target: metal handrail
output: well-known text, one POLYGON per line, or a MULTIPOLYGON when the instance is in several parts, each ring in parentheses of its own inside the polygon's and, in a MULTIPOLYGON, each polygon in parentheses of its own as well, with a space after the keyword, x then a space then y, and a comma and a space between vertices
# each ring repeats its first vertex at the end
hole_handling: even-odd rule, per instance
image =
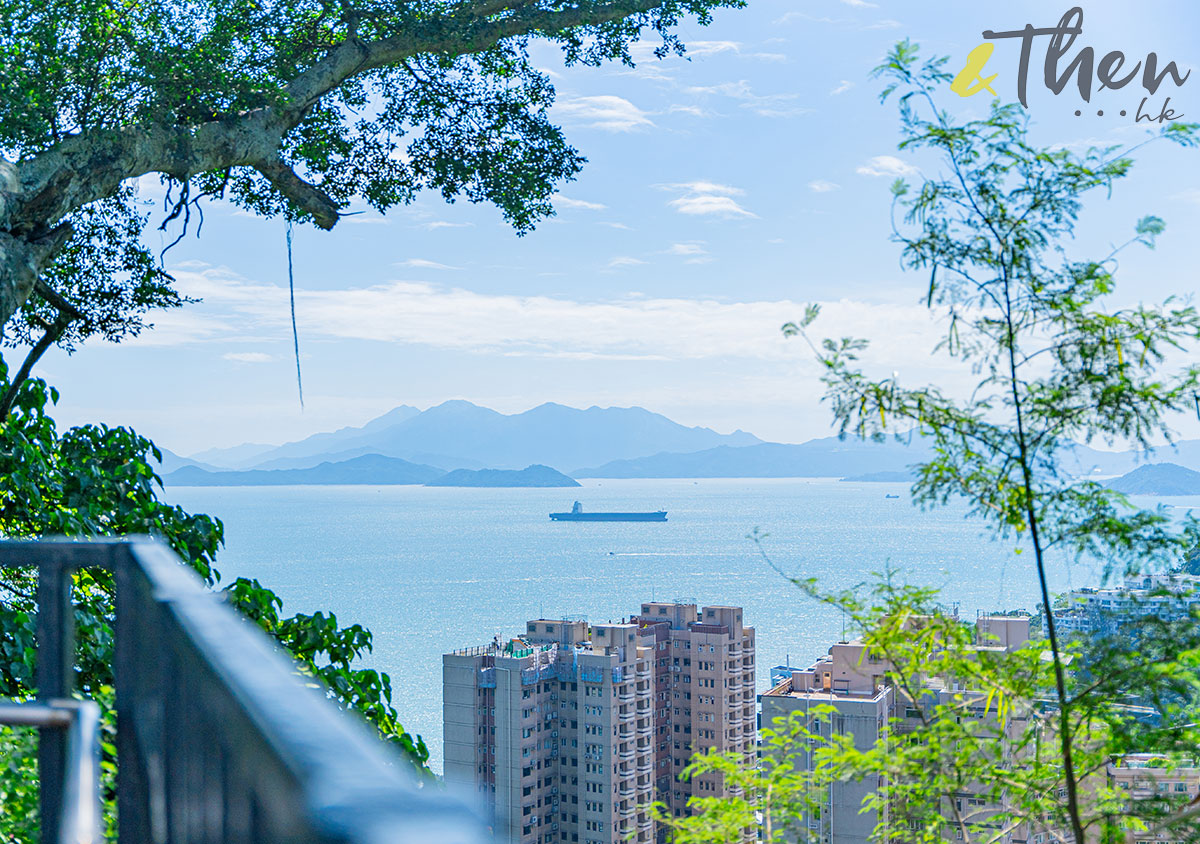
POLYGON ((0 723, 15 726, 28 726, 66 731, 67 761, 61 810, 58 816, 58 844, 100 844, 103 840, 100 800, 100 745, 99 741, 100 709, 93 701, 56 700, 43 703, 0 701, 0 723))
MULTIPOLYGON (((296 665, 263 633, 224 604, 165 546, 152 540, 0 542, 0 567, 38 567, 38 686, 42 706, 69 697, 74 658, 71 570, 93 566, 113 571, 116 588, 115 660, 117 721, 119 835, 123 842, 295 841, 316 844, 437 841, 446 844, 483 844, 491 839, 476 809, 439 788, 419 787, 402 762, 358 721, 339 712, 325 693, 300 679, 296 665)), ((60 809, 92 798, 71 785, 76 758, 67 748, 92 742, 95 732, 63 736, 61 727, 43 727, 40 749, 43 842, 59 842, 66 833, 60 809)))

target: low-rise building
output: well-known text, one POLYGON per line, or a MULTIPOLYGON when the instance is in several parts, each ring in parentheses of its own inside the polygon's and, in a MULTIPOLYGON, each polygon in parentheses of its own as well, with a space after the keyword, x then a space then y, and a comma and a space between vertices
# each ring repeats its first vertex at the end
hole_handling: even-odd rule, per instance
POLYGON ((1181 574, 1160 574, 1127 579, 1123 585, 1103 588, 1078 588, 1067 594, 1067 606, 1053 611, 1056 628, 1061 634, 1110 635, 1122 631, 1129 632, 1131 622, 1151 617, 1166 621, 1176 621, 1188 618, 1200 605, 1200 576, 1181 574))

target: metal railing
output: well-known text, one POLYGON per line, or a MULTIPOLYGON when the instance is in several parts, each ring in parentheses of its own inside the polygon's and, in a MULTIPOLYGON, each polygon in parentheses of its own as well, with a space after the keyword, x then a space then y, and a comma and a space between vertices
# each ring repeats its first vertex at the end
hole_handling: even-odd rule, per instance
POLYGON ((420 788, 395 757, 359 723, 342 713, 318 690, 300 680, 293 663, 263 633, 220 601, 160 542, 136 540, 0 542, 0 568, 38 568, 37 668, 38 706, 22 708, 28 717, 42 717, 39 753, 43 843, 101 841, 96 772, 94 703, 70 701, 74 664, 74 616, 71 594, 73 570, 90 567, 112 570, 116 586, 115 665, 118 770, 117 793, 120 840, 132 844, 246 844, 279 840, 300 844, 364 844, 368 842, 480 844, 491 839, 478 814, 464 802, 436 788, 420 788), (69 727, 58 714, 68 706, 78 713, 69 727))
POLYGON ((57 834, 57 839, 46 837, 46 841, 56 841, 62 844, 101 844, 102 817, 100 801, 100 709, 94 702, 74 700, 51 700, 45 703, 1 701, 0 706, 0 723, 12 726, 30 726, 39 728, 45 736, 48 731, 64 731, 66 764, 60 790, 61 800, 49 835, 57 834))

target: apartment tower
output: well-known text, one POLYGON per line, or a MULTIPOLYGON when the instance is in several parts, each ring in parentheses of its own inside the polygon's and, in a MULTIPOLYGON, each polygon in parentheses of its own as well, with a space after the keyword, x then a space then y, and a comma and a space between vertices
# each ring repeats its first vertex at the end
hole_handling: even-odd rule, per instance
MULTIPOLYGON (((777 720, 799 715, 803 723, 820 736, 850 736, 859 751, 873 748, 889 727, 894 737, 918 728, 923 712, 928 718, 938 704, 948 704, 963 693, 973 702, 970 711, 974 717, 995 719, 985 706, 985 697, 960 685, 951 678, 924 677, 919 700, 909 700, 887 682, 888 663, 870 651, 861 640, 836 643, 810 667, 804 670, 779 667, 772 670, 772 688, 761 696, 762 726, 775 728, 777 720), (822 714, 829 708, 834 709, 833 715, 822 714)), ((825 844, 873 844, 878 813, 864 810, 864 800, 883 783, 864 779, 849 779, 829 784, 817 797, 819 810, 800 819, 808 835, 797 834, 788 840, 804 840, 825 844)), ((976 651, 1012 651, 1029 641, 1030 618, 1023 615, 980 615, 976 621, 976 651)), ((958 815, 986 828, 1000 807, 969 788, 954 796, 958 815)), ((1009 830, 994 830, 997 844, 1046 844, 1039 839, 1029 843, 1027 826, 1009 830)), ((791 758, 799 771, 813 770, 815 746, 791 758)), ((1025 715, 1018 712, 1009 716, 1007 729, 1014 737, 1025 728, 1025 715)))
POLYGON ((480 793, 487 803, 497 838, 519 844, 614 844, 629 840, 643 844, 658 841, 659 833, 644 806, 659 799, 680 815, 690 795, 720 795, 722 784, 707 777, 683 784, 676 779, 693 749, 737 750, 751 757, 755 752, 754 630, 742 626, 742 608, 650 602, 626 622, 590 625, 584 620, 542 619, 528 621, 523 635, 443 655, 445 781, 480 793))

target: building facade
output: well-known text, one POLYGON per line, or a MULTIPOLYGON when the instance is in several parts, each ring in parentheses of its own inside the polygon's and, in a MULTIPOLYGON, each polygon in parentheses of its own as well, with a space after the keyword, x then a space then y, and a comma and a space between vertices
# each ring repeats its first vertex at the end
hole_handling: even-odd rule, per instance
POLYGON ((755 748, 754 630, 743 626, 741 608, 649 603, 626 622, 590 625, 581 620, 539 619, 528 621, 523 635, 443 655, 445 781, 480 793, 486 801, 497 838, 518 844, 652 842, 660 836, 645 807, 659 799, 676 812, 685 811, 688 796, 721 794, 721 784, 707 777, 681 784, 676 778, 694 749, 736 750, 752 758, 755 748))
POLYGON ((644 640, 652 647, 654 656, 656 725, 656 797, 676 816, 687 814, 689 798, 724 794, 724 785, 716 775, 704 775, 684 780, 679 778, 694 751, 739 752, 749 764, 757 754, 756 649, 754 628, 744 626, 741 607, 717 606, 698 608, 693 604, 651 602, 641 605, 641 614, 634 617, 644 640))
MULTIPOLYGON (((944 704, 964 689, 945 678, 925 677, 920 701, 908 700, 886 681, 887 664, 869 651, 861 641, 835 643, 826 654, 805 670, 774 667, 772 676, 780 681, 761 696, 762 726, 770 729, 779 720, 799 714, 811 731, 823 735, 852 736, 856 748, 864 751, 876 746, 887 730, 896 741, 922 721, 918 708, 944 704), (834 715, 809 716, 809 711, 832 706, 834 715)), ((871 844, 879 817, 874 811, 863 811, 864 801, 884 783, 866 779, 831 782, 818 797, 817 809, 800 819, 805 834, 796 834, 795 839, 826 844, 871 844)), ((1029 640, 1030 620, 1028 616, 980 616, 976 622, 976 640, 978 649, 1012 650, 1029 640)), ((978 794, 967 789, 954 797, 958 814, 983 824, 994 808, 978 794)), ((1027 844, 1028 830, 1023 827, 998 834, 1000 844, 1027 844)), ((815 745, 791 757, 800 770, 812 770, 815 745)), ((1025 726, 1021 715, 1013 715, 1007 727, 1015 735, 1025 726)))
POLYGON ((1186 574, 1157 574, 1127 579, 1123 585, 1100 588, 1080 588, 1069 592, 1066 607, 1054 610, 1056 629, 1064 634, 1075 634, 1110 636, 1118 632, 1135 633, 1137 622, 1151 617, 1164 621, 1179 621, 1188 618, 1200 609, 1200 577, 1186 574))

